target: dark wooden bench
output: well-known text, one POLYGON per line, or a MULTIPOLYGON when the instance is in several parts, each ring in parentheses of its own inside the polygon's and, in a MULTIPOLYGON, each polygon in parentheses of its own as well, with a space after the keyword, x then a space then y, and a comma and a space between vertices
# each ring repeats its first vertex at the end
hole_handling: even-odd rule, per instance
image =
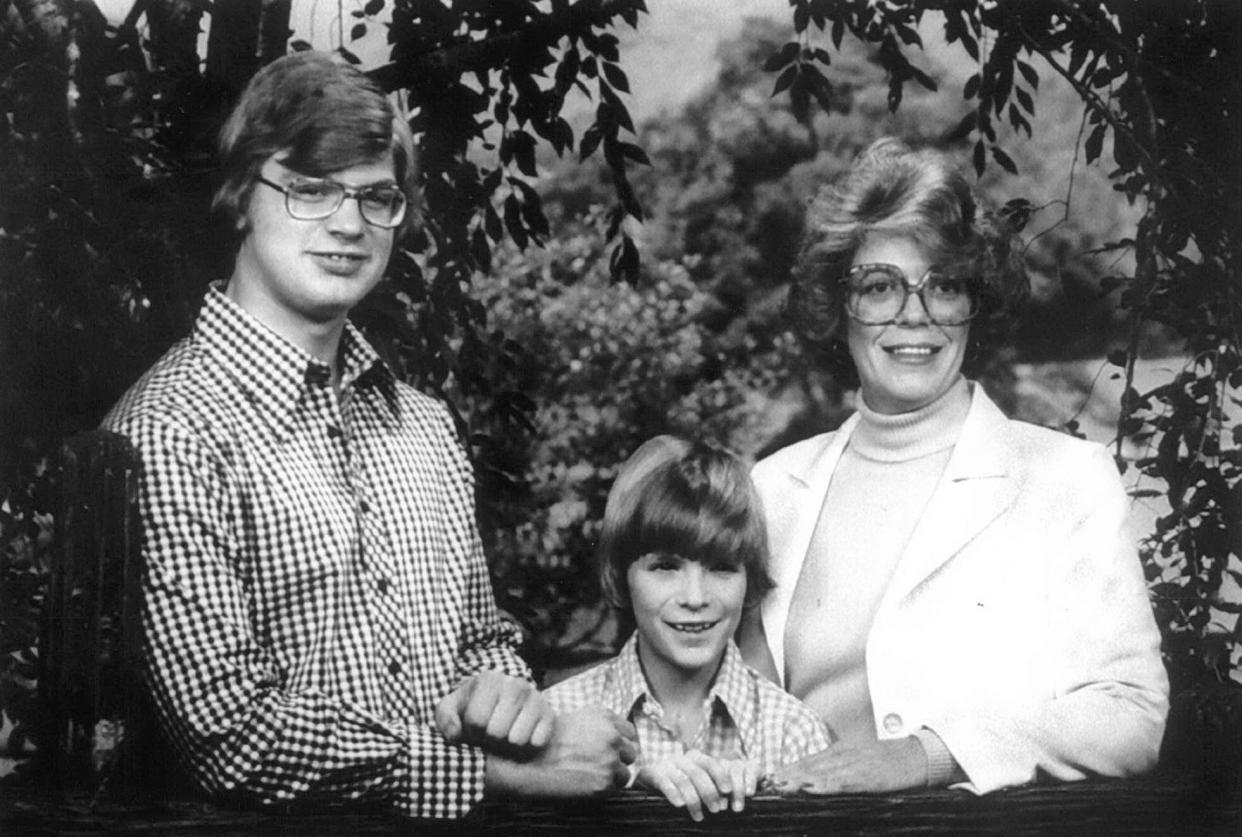
POLYGON ((464 833, 487 834, 707 834, 1179 834, 1242 835, 1242 690, 1227 684, 1176 695, 1160 767, 1153 775, 1135 780, 1101 780, 1015 789, 978 797, 954 790, 822 798, 759 797, 742 814, 715 815, 699 825, 661 800, 633 792, 599 802, 557 803, 486 803, 463 823, 417 823, 351 810, 240 810, 195 799, 166 781, 169 764, 149 726, 151 716, 137 675, 140 534, 136 497, 139 463, 125 438, 96 431, 68 440, 62 453, 56 551, 47 599, 39 686, 47 720, 40 739, 45 781, 0 788, 0 834, 167 833, 221 834, 464 833))

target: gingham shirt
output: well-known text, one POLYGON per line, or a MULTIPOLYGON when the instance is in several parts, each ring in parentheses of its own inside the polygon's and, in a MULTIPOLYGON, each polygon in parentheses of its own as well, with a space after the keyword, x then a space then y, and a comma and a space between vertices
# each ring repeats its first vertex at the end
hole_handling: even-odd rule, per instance
POLYGON ((721 759, 753 759, 759 763, 760 776, 768 776, 779 767, 825 749, 830 742, 824 725, 807 707, 745 664, 736 645, 731 640, 707 697, 703 723, 690 741, 684 741, 663 722, 664 709, 651 693, 640 665, 636 634, 629 639, 616 657, 556 684, 544 693, 558 713, 588 706, 602 706, 633 722, 639 736, 638 768, 644 767, 693 749, 721 759))
POLYGON ((476 749, 447 745, 434 727, 434 707, 464 676, 488 668, 528 678, 528 669, 515 653, 516 631, 499 619, 475 524, 472 473, 443 406, 396 380, 360 334, 348 324, 343 336, 341 398, 333 392, 329 368, 275 335, 214 287, 210 289, 193 333, 173 347, 118 403, 103 424, 130 437, 142 458, 140 504, 144 527, 143 618, 147 672, 162 724, 194 778, 204 789, 266 803, 299 799, 382 801, 413 817, 459 816, 482 796, 484 756, 476 749))

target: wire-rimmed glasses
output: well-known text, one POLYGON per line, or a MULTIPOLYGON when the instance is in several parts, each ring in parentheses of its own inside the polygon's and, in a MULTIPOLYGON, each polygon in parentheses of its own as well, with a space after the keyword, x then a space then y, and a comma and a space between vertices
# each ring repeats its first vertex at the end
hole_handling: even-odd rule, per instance
POLYGON ((261 176, 259 181, 283 193, 288 214, 297 220, 321 220, 329 217, 339 209, 346 198, 357 199, 363 220, 374 226, 389 229, 399 226, 404 219, 407 208, 407 200, 404 192, 394 184, 383 183, 359 188, 350 187, 331 179, 317 178, 299 178, 285 186, 261 176))

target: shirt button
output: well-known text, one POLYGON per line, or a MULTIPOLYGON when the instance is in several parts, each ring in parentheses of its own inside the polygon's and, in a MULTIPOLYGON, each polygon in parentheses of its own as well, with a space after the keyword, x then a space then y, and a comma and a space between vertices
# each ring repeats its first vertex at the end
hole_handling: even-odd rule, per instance
POLYGON ((898 713, 890 713, 883 718, 883 727, 886 732, 894 735, 900 732, 903 727, 903 719, 898 713))
POLYGON ((389 581, 385 578, 379 578, 377 585, 378 589, 381 594, 387 594, 389 587, 389 581))
POLYGON ((335 425, 328 425, 327 432, 329 438, 336 439, 340 438, 343 434, 341 428, 335 425))
POLYGON ((369 513, 371 510, 371 504, 365 499, 361 499, 359 505, 361 512, 365 513, 369 513))
POLYGON ((388 667, 388 670, 391 675, 395 676, 399 674, 401 670, 401 664, 396 661, 391 661, 388 667))

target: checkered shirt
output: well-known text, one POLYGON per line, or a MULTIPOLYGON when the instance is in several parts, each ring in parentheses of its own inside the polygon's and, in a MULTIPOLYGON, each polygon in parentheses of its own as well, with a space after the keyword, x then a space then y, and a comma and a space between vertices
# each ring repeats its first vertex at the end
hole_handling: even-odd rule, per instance
POLYGON ((143 626, 148 678, 162 725, 194 778, 205 790, 265 803, 356 799, 384 803, 415 817, 459 817, 482 796, 485 763, 480 750, 447 744, 434 727, 434 706, 466 676, 486 668, 528 678, 528 669, 516 654, 517 630, 500 620, 475 524, 472 473, 444 406, 398 381, 351 324, 343 334, 341 395, 334 394, 329 368, 275 335, 214 287, 210 289, 192 334, 177 344, 124 396, 103 423, 133 440, 142 458, 140 505, 144 528, 143 626))
POLYGON ((693 749, 721 759, 755 759, 760 766, 760 776, 768 776, 779 767, 825 749, 830 742, 824 725, 806 706, 745 664, 735 644, 731 640, 725 650, 723 661, 707 697, 703 723, 690 742, 684 742, 663 721, 664 710, 651 693, 640 665, 636 634, 629 639, 616 657, 550 687, 544 694, 558 713, 592 705, 602 706, 633 722, 640 738, 637 766, 641 768, 693 749))

